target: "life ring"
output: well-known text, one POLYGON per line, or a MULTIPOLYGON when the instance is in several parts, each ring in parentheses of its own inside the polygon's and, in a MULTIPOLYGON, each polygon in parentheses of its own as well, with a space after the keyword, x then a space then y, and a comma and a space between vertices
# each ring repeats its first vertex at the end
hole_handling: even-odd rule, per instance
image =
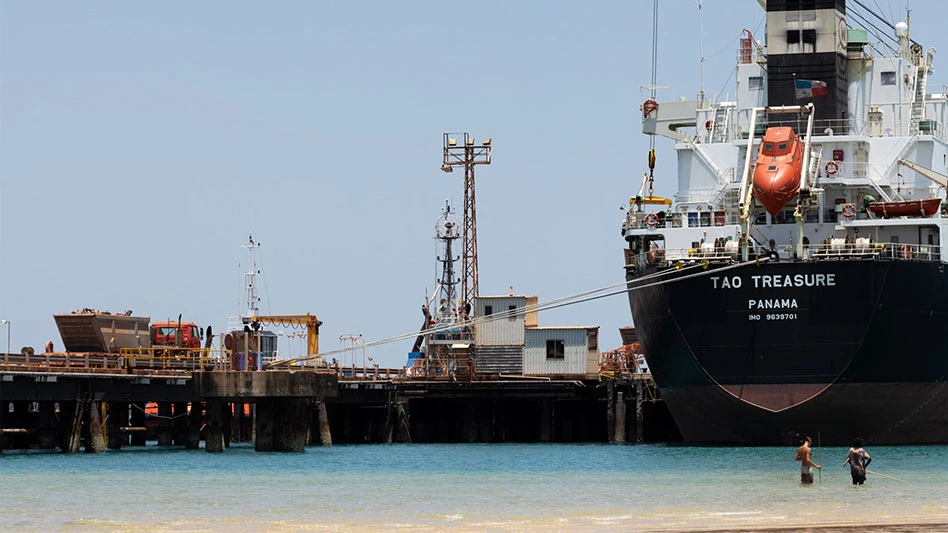
POLYGON ((712 130, 713 122, 710 120, 706 120, 705 124, 705 128, 707 131, 711 131, 712 130))
POLYGON ((653 213, 649 213, 645 216, 644 223, 649 227, 655 227, 658 223, 658 218, 657 214, 653 213))
POLYGON ((658 103, 653 99, 649 98, 642 105, 643 114, 646 118, 653 112, 658 109, 658 103))
POLYGON ((856 209, 854 204, 844 204, 841 209, 842 215, 846 218, 852 218, 856 213, 856 209))
POLYGON ((836 161, 832 161, 827 162, 825 166, 825 170, 828 175, 835 175, 838 171, 838 165, 836 161))
POLYGON ((900 248, 900 253, 902 258, 905 259, 910 259, 912 255, 912 253, 911 246, 907 244, 903 244, 900 248))

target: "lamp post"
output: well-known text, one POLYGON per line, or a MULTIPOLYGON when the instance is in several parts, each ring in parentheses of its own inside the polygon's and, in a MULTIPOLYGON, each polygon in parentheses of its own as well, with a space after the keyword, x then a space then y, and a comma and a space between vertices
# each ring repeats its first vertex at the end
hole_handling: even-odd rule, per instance
POLYGON ((7 352, 5 353, 9 354, 10 352, 10 347, 11 343, 10 338, 10 332, 11 324, 9 320, 0 320, 0 324, 6 324, 7 328, 7 352))

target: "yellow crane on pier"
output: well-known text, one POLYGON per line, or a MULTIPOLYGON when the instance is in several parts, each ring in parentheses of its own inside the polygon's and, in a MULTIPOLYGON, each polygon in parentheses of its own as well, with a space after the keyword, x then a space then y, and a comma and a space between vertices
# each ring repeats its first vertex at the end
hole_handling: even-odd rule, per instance
POLYGON ((264 316, 260 315, 247 317, 244 320, 248 323, 279 325, 283 327, 305 327, 307 331, 307 355, 313 355, 318 354, 318 334, 319 326, 323 324, 315 315, 308 313, 304 315, 274 315, 264 316))

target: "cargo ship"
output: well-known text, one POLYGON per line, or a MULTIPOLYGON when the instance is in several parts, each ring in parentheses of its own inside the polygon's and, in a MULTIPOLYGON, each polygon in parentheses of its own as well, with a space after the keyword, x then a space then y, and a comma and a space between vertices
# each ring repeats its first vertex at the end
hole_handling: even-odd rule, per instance
POLYGON ((625 271, 632 317, 651 372, 685 442, 781 446, 819 435, 823 444, 843 445, 860 436, 873 445, 948 443, 948 266, 940 241, 948 230, 944 199, 948 185, 948 91, 929 92, 934 52, 911 39, 909 19, 892 25, 892 36, 877 33, 891 23, 866 24, 868 31, 846 21, 867 21, 876 15, 857 2, 850 20, 845 0, 818 0, 802 3, 766 1, 766 45, 745 29, 739 40, 736 92, 725 96, 698 94, 697 99, 662 102, 654 81, 641 108, 644 133, 653 136, 648 171, 637 194, 630 199, 621 230, 625 243, 625 271), (655 138, 672 138, 677 156, 677 193, 670 200, 654 196, 655 138))

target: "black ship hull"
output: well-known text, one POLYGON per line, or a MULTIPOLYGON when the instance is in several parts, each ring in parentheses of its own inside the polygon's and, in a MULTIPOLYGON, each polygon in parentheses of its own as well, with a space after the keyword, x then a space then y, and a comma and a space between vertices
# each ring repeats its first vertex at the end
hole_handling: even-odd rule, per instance
POLYGON ((711 265, 699 276, 692 270, 645 266, 628 272, 632 316, 652 374, 686 442, 762 445, 786 445, 819 433, 824 444, 843 445, 859 435, 874 444, 948 443, 948 266, 937 261, 843 260, 753 264, 727 268, 727 264, 711 265), (668 283, 656 284, 636 278, 658 274, 668 283))

